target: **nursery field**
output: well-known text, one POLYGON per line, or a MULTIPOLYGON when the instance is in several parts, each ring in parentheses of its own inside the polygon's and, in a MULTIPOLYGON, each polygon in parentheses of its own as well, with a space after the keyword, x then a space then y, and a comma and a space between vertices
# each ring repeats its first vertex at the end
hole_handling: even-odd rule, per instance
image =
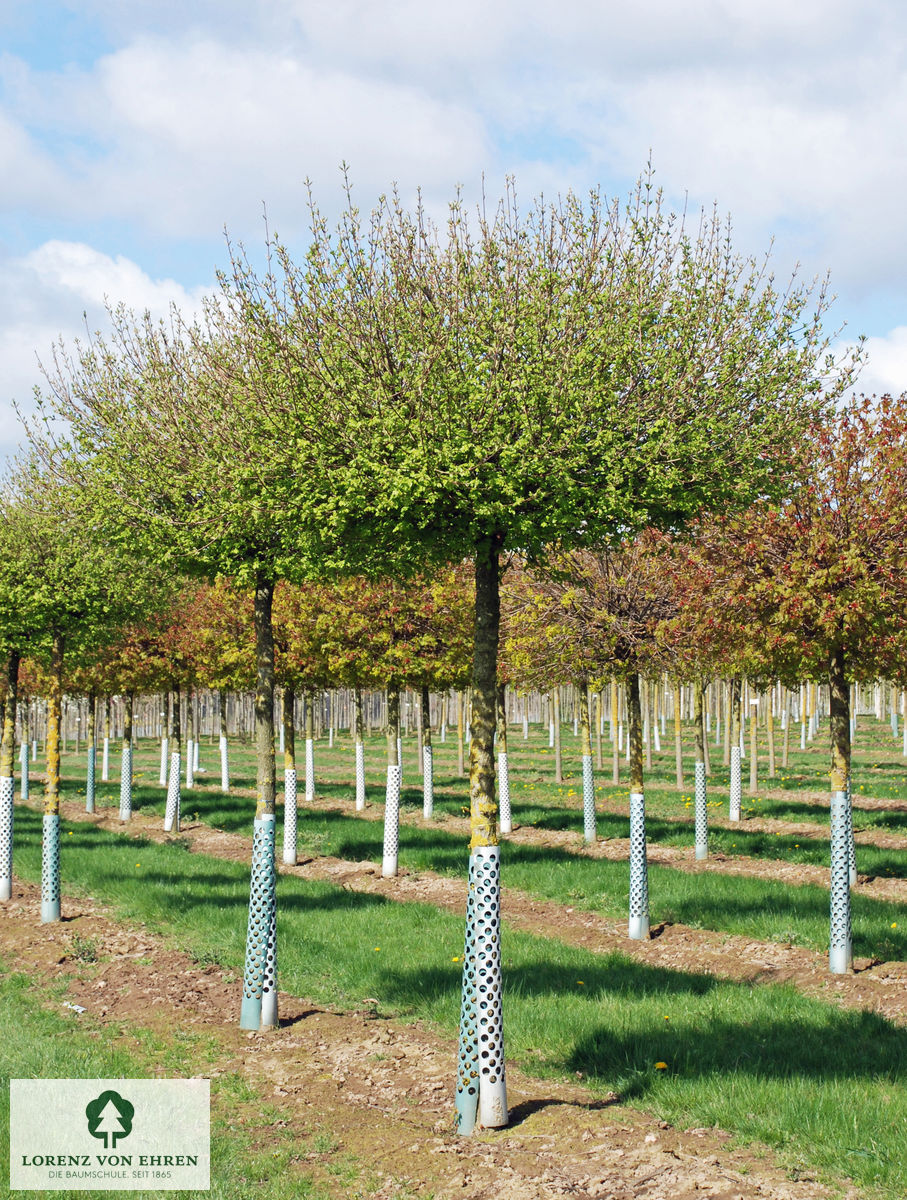
POLYGON ((134 759, 134 817, 128 828, 119 821, 118 753, 111 753, 110 783, 98 782, 95 814, 85 813, 84 754, 64 756, 62 845, 63 923, 38 925, 41 778, 33 764, 31 800, 16 807, 15 891, 0 920, 2 1075, 204 1075, 213 1079, 212 1195, 319 1197, 643 1197, 904 1197, 907 1188, 907 764, 889 726, 864 716, 856 732, 853 787, 858 881, 853 890, 854 974, 828 975, 828 812, 826 731, 803 752, 791 746, 788 766, 744 796, 742 822, 728 821, 728 773, 712 745, 709 859, 693 861, 692 759, 683 790, 676 787, 672 727, 646 778, 652 939, 628 942, 628 788, 612 782, 611 745, 596 778, 597 841, 584 846, 579 741, 563 726, 564 780, 557 785, 547 729, 509 730, 513 834, 503 840, 504 1000, 512 1120, 508 1128, 464 1141, 451 1133, 463 929, 468 797, 453 741, 434 738, 435 816, 424 820, 416 739, 404 739, 398 879, 380 878, 386 743, 377 736, 366 744, 368 807, 355 812, 353 747, 346 732, 315 742, 316 799, 304 800, 300 751, 298 865, 282 868, 277 890, 281 1028, 247 1035, 238 1029, 254 796, 253 748, 231 740, 231 792, 221 793, 218 747, 204 739, 194 788, 183 791, 180 833, 164 835, 159 743, 139 741, 134 759))

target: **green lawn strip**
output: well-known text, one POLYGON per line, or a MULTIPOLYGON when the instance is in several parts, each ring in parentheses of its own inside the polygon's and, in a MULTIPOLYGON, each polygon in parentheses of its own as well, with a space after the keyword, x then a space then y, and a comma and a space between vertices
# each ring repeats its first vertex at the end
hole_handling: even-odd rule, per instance
MULTIPOLYGON (((717 1123, 746 1142, 761 1141, 779 1149, 785 1160, 878 1186, 893 1199, 907 1191, 907 1162, 901 1152, 907 1102, 902 1076, 907 1063, 907 1032, 872 1014, 844 1010, 804 997, 784 985, 751 986, 644 965, 619 953, 600 955, 504 928, 506 1030, 510 1054, 536 1075, 575 1078, 578 1071, 594 1092, 614 1090, 634 1104, 682 1126, 717 1123)), ((453 1037, 459 1008, 462 919, 427 905, 392 901, 286 875, 279 880, 279 953, 281 988, 321 1003, 357 1008, 367 996, 378 998, 380 1011, 403 1018, 420 1018, 453 1037)), ((122 917, 162 932, 195 957, 241 970, 248 905, 248 867, 190 852, 178 844, 159 844, 108 833, 84 822, 64 822, 64 908, 66 890, 83 889, 113 905, 122 917)), ((40 816, 18 809, 17 871, 32 879, 38 878, 40 816)))
MULTIPOLYGON (((737 828, 710 827, 709 841, 711 852, 828 867, 829 857, 827 840, 804 835, 748 831, 744 822, 737 828)), ((233 794, 226 796, 206 783, 182 794, 182 812, 233 831, 244 830, 248 822, 249 797, 233 794)), ((573 830, 580 836, 582 829, 581 799, 562 795, 546 803, 536 799, 524 799, 516 788, 512 792, 512 812, 515 823, 545 830, 573 830)), ((650 844, 685 847, 693 843, 692 809, 682 795, 671 803, 656 794, 655 802, 647 802, 647 836, 650 844)), ((858 871, 863 874, 881 877, 907 878, 907 852, 860 844, 857 848, 858 871)), ((629 835, 629 815, 600 810, 596 820, 600 838, 623 838, 629 835)), ((467 811, 459 795, 446 795, 442 789, 453 790, 454 781, 441 777, 435 803, 435 813, 459 817, 467 811)), ((134 791, 134 806, 163 816, 165 803, 163 788, 139 784, 134 791)), ((422 793, 420 787, 403 787, 401 794, 401 814, 422 814, 422 793)), ((775 803, 779 814, 787 807, 806 811, 789 815, 828 823, 828 811, 803 805, 787 805, 782 801, 775 803)), ((320 781, 317 794, 323 799, 349 799, 350 788, 344 784, 320 781)), ((99 806, 119 806, 118 792, 101 784, 97 800, 99 806)), ((599 799, 613 805, 628 805, 627 792, 615 789, 599 793, 599 799)), ((769 816, 770 801, 761 800, 746 810, 758 816, 769 816)), ((80 781, 70 777, 64 780, 65 795, 78 796, 80 781)), ((861 814, 855 814, 855 827, 860 828, 861 814)))
MULTIPOLYGON (((765 941, 789 942, 822 952, 828 945, 829 893, 817 885, 793 885, 761 878, 710 872, 693 873, 650 863, 649 881, 652 922, 682 923, 691 927, 735 933, 765 941)), ((574 853, 567 849, 505 842, 503 865, 505 884, 540 898, 595 911, 618 920, 627 914, 629 883, 628 864, 574 853)), ((299 816, 299 851, 351 860, 380 862, 382 853, 381 823, 338 813, 306 810, 302 803, 299 816)), ((852 894, 854 953, 887 961, 907 959, 907 905, 852 894)), ((465 838, 441 829, 401 823, 399 837, 401 867, 457 876, 464 872, 465 838)), ((184 795, 183 813, 225 831, 248 834, 252 823, 249 800, 204 788, 184 795)), ((136 807, 162 815, 164 800, 157 789, 136 789, 136 807)), ((720 835, 733 855, 736 838, 720 835)), ((857 852, 861 870, 866 870, 862 846, 857 852)), ((722 846, 716 833, 713 849, 722 846)), ((761 835, 768 843, 778 839, 761 835)))
MULTIPOLYGON (((169 1078, 204 1075, 206 1066, 217 1059, 217 1046, 213 1039, 177 1030, 170 1040, 151 1030, 123 1026, 119 1043, 109 1029, 86 1013, 78 1017, 45 1007, 55 996, 35 987, 24 975, 9 975, 9 964, 4 964, 0 987, 0 1125, 9 1129, 9 1078, 154 1078, 163 1066, 169 1078)), ((275 1122, 283 1115, 264 1101, 246 1080, 233 1074, 212 1078, 211 1165, 211 1200, 247 1200, 251 1187, 261 1200, 282 1200, 289 1195, 300 1200, 326 1200, 327 1193, 301 1172, 294 1158, 300 1154, 299 1133, 275 1122)), ((52 1193, 61 1200, 110 1196, 109 1190, 61 1190, 52 1193)), ((8 1139, 3 1137, 0 1179, 9 1180, 8 1139)), ((44 1191, 21 1190, 15 1196, 37 1200, 49 1194, 44 1191)), ((161 1192, 137 1188, 128 1194, 148 1198, 161 1196, 161 1192)), ((179 1190, 163 1194, 187 1200, 198 1192, 179 1190)), ((65 996, 65 984, 54 990, 65 996)))

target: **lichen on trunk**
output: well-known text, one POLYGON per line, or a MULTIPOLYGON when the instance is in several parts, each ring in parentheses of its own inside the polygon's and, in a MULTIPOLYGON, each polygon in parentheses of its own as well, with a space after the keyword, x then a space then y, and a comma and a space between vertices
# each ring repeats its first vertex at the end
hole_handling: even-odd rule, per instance
MULTIPOLYGON (((2 743, 0 743, 0 778, 14 778, 15 744, 15 731, 20 654, 18 650, 12 650, 9 656, 7 666, 7 692, 3 712, 2 743)), ((24 727, 23 740, 27 740, 27 734, 24 727)))
POLYGON ((478 540, 475 557, 476 597, 475 602, 475 631, 472 688, 472 711, 470 751, 470 848, 498 845, 497 811, 495 792, 494 738, 496 717, 497 662, 500 625, 500 557, 501 539, 497 534, 478 540))

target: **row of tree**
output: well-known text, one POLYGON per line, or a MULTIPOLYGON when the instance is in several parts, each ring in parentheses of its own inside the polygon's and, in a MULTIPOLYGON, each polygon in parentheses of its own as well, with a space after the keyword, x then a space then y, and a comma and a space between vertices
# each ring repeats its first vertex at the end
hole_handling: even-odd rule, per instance
MULTIPOLYGON (((19 480, 7 508, 55 526, 57 553, 45 609, 33 602, 34 572, 19 576, 11 558, 0 608, 12 615, 3 636, 11 652, 44 648, 52 677, 51 724, 58 719, 63 660, 125 618, 139 596, 177 576, 227 578, 250 597, 255 638, 258 781, 242 1024, 276 1023, 274 822, 275 597, 278 581, 409 575, 437 564, 471 562, 473 571, 470 780, 471 840, 458 1090, 460 1129, 507 1123, 500 987, 499 860, 493 748, 498 697, 502 570, 510 555, 560 568, 578 548, 631 557, 640 530, 673 535, 707 511, 730 512, 791 496, 792 468, 809 465, 815 429, 848 383, 848 369, 827 359, 824 288, 775 282, 763 263, 735 254, 727 227, 713 216, 692 229, 665 208, 647 176, 626 203, 571 196, 522 211, 511 188, 496 208, 470 216, 458 199, 441 228, 391 195, 364 221, 352 203, 333 230, 313 205, 310 244, 301 263, 276 242, 261 273, 239 252, 198 320, 158 323, 117 308, 108 335, 58 350, 48 371, 45 421, 32 430, 36 459, 19 480)), ((49 751, 45 859, 53 863, 58 829, 58 766, 49 751)), ((626 662, 633 747, 641 742, 635 649, 626 662)), ((634 838, 642 808, 641 779, 634 775, 634 838)))

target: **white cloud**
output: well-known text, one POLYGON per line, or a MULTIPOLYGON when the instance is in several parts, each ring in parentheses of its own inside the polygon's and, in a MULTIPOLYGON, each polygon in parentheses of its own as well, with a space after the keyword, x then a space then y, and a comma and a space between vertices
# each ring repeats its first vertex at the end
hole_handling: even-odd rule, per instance
POLYGON ((155 316, 165 316, 172 302, 189 314, 200 308, 204 289, 188 290, 171 279, 154 279, 123 255, 112 258, 85 244, 51 241, 22 257, 0 261, 0 361, 4 365, 0 390, 0 456, 11 453, 24 438, 12 403, 28 414, 33 408, 33 389, 44 382, 38 362, 51 363, 54 344, 61 339, 71 345, 76 338, 84 338, 87 329, 103 331, 107 325, 105 301, 122 302, 139 313, 147 309, 155 316))
POLYGON ((869 337, 866 342, 866 364, 857 381, 857 390, 868 395, 873 394, 882 395, 887 393, 897 396, 907 391, 907 325, 902 325, 890 330, 886 335, 869 337))

